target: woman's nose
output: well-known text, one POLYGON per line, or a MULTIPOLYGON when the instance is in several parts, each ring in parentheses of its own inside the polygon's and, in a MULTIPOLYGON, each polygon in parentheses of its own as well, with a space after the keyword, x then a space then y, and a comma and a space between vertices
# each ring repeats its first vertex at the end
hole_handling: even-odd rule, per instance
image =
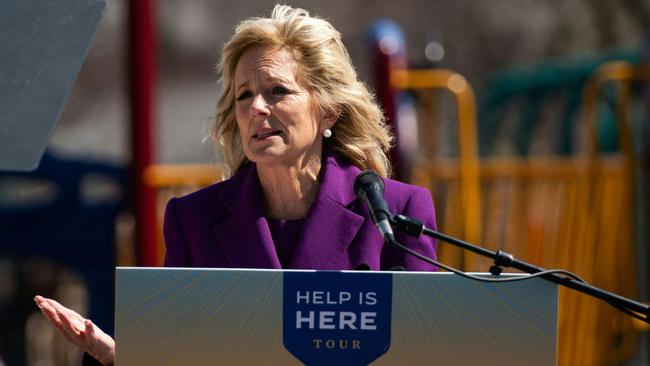
POLYGON ((262 115, 266 115, 270 114, 270 111, 269 106, 262 94, 257 94, 257 95, 253 97, 253 100, 250 107, 251 113, 254 116, 262 115))

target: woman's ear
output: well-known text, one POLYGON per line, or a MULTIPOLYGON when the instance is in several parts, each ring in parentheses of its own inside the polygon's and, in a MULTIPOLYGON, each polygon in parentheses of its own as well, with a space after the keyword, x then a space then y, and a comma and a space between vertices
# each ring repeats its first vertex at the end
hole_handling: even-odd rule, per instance
POLYGON ((321 127, 327 128, 331 128, 335 125, 339 118, 340 114, 341 113, 337 111, 335 112, 329 113, 324 116, 323 121, 323 126, 321 127))

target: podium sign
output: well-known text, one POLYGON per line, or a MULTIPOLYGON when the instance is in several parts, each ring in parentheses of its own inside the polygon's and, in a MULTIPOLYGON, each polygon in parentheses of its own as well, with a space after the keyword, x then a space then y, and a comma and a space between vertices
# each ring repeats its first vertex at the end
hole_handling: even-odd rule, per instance
POLYGON ((486 283, 469 280, 450 273, 248 270, 218 269, 131 268, 118 267, 116 274, 116 365, 212 365, 216 364, 297 365, 364 365, 424 364, 437 365, 501 365, 506 364, 551 365, 556 363, 557 317, 557 285, 538 279, 504 283, 486 283))
POLYGON ((370 276, 361 272, 285 272, 283 276, 283 340, 286 349, 306 365, 342 365, 347 364, 366 365, 375 360, 387 351, 390 345, 392 295, 392 276, 388 273, 380 273, 370 276))

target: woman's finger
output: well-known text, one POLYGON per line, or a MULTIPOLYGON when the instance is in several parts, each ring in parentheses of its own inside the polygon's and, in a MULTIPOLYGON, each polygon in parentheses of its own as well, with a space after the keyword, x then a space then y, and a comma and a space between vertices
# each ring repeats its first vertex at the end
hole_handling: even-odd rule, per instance
POLYGON ((97 341, 97 336, 95 333, 94 326, 92 322, 88 319, 84 322, 85 330, 84 332, 86 345, 88 349, 94 348, 94 345, 97 341))
POLYGON ((60 321, 57 314, 55 309, 46 301, 42 300, 42 297, 41 300, 36 300, 37 305, 41 311, 52 324, 58 327, 60 323, 60 321))
POLYGON ((71 321, 79 322, 80 328, 83 328, 83 323, 84 323, 86 319, 78 313, 77 312, 62 305, 58 304, 58 309, 60 313, 61 313, 71 321))
POLYGON ((63 325, 65 330, 70 334, 75 337, 79 337, 80 333, 83 329, 83 322, 81 322, 75 317, 68 314, 64 312, 57 308, 57 314, 63 325))
POLYGON ((86 319, 76 312, 62 305, 56 301, 51 299, 42 298, 40 304, 50 311, 58 320, 65 320, 69 324, 73 325, 76 330, 83 329, 83 323, 86 319))
POLYGON ((83 328, 83 323, 78 321, 76 316, 73 315, 75 314, 80 318, 82 317, 54 300, 37 296, 35 300, 38 306, 46 317, 69 342, 79 345, 83 345, 83 341, 79 336, 79 330, 83 328))
POLYGON ((58 321, 58 315, 56 311, 56 305, 58 305, 58 303, 49 299, 44 298, 40 297, 41 298, 37 300, 35 299, 38 306, 41 310, 45 310, 52 318, 58 321))
POLYGON ((84 323, 85 329, 85 333, 89 338, 95 337, 94 325, 93 324, 89 319, 86 319, 84 323))

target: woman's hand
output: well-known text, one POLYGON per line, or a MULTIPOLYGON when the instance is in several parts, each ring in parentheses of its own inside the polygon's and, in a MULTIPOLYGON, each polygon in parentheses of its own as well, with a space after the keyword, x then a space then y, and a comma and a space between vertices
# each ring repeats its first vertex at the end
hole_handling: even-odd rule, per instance
POLYGON ((115 353, 115 342, 110 336, 106 334, 89 320, 84 318, 76 312, 61 305, 57 301, 40 296, 36 296, 34 299, 37 305, 50 323, 54 325, 63 336, 69 341, 80 347, 104 365, 109 365, 114 363, 115 353))

